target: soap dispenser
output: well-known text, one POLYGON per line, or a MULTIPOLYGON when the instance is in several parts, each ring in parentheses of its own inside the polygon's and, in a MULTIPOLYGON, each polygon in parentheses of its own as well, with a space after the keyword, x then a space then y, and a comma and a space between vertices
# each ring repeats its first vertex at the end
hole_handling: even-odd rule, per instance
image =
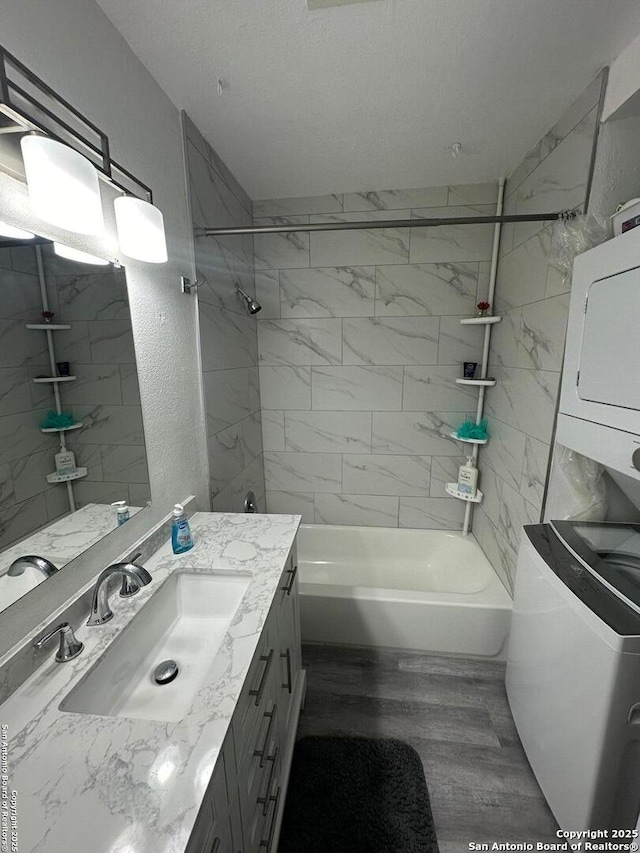
POLYGON ((457 486, 458 492, 471 498, 475 498, 477 491, 477 487, 478 471, 473 456, 469 456, 466 464, 460 466, 457 486))
POLYGON ((174 554, 179 554, 188 551, 194 547, 194 539, 182 504, 176 504, 173 511, 172 534, 172 547, 174 554))
POLYGON ((111 506, 116 508, 116 518, 118 527, 128 521, 130 517, 130 513, 129 508, 125 500, 121 500, 112 503, 111 506))

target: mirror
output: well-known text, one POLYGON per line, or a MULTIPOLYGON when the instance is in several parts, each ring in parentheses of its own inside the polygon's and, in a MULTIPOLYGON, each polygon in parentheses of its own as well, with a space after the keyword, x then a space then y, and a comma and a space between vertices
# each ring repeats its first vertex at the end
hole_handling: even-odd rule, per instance
POLYGON ((43 557, 59 570, 128 518, 148 504, 150 492, 139 390, 125 272, 111 264, 95 265, 59 256, 47 239, 11 240, 0 236, 0 611, 49 577, 52 570, 44 564, 39 568, 20 563, 9 570, 16 559, 29 554, 43 557), (124 501, 119 513, 113 502, 124 501))

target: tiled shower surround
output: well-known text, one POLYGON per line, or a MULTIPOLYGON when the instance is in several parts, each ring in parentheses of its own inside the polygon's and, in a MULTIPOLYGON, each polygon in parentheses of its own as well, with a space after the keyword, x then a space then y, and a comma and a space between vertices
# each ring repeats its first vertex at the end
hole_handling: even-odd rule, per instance
MULTIPOLYGON (((475 415, 477 390, 456 385, 464 360, 481 361, 482 329, 459 325, 460 318, 474 315, 477 302, 486 296, 494 227, 475 225, 419 229, 393 229, 254 236, 257 299, 264 305, 258 317, 258 345, 267 507, 271 512, 300 512, 306 522, 460 529, 465 506, 445 494, 444 483, 456 478, 463 448, 448 435, 467 417, 475 415)), ((254 224, 319 222, 459 216, 495 213, 497 185, 483 184, 254 201, 254 224)))
MULTIPOLYGON (((56 361, 69 361, 75 381, 59 385, 63 410, 70 410, 85 427, 66 434, 68 446, 75 452, 77 466, 88 467, 87 478, 72 483, 77 507, 93 502, 106 503, 121 499, 135 505, 144 505, 150 496, 140 401, 125 274, 123 270, 78 264, 55 256, 50 245, 41 248, 50 308, 55 313, 54 322, 71 324, 71 329, 53 332, 56 361)), ((0 280, 3 296, 0 312, 1 397, 0 406, 0 545, 7 545, 70 510, 65 486, 47 484, 45 476, 55 470, 54 454, 60 449, 57 435, 41 433, 39 427, 47 411, 55 408, 51 384, 34 384, 31 378, 50 374, 45 332, 25 329, 25 323, 41 323, 42 301, 33 246, 0 249, 0 280)))
MULTIPOLYGON (((213 510, 241 512, 246 492, 250 489, 255 493, 259 510, 265 510, 260 403, 258 380, 256 319, 250 316, 234 292, 235 282, 252 295, 254 290, 253 247, 252 236, 223 238, 201 237, 195 239, 195 262, 199 281, 198 296, 200 341, 209 462, 210 488, 213 510)), ((184 116, 185 141, 192 220, 196 228, 208 225, 228 226, 251 225, 253 203, 192 122, 184 116)))
MULTIPOLYGON (((521 223, 503 226, 496 292, 496 310, 503 319, 493 330, 489 360, 489 373, 498 380, 496 387, 488 389, 486 411, 490 424, 492 440, 480 453, 481 486, 486 498, 474 512, 473 532, 506 585, 512 587, 522 525, 539 521, 558 394, 568 314, 570 279, 564 279, 554 264, 552 248, 552 226, 542 227, 540 223, 521 223)), ((531 213, 573 208, 584 203, 596 127, 601 80, 599 76, 530 152, 506 182, 505 213, 531 213)))

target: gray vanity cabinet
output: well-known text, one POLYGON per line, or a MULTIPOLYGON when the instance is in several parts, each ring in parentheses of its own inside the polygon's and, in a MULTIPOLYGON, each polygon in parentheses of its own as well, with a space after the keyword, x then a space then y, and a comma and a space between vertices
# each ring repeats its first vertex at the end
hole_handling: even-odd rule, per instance
POLYGON ((277 611, 278 625, 279 676, 278 701, 280 712, 280 731, 282 740, 285 744, 292 725, 292 714, 297 714, 299 708, 295 707, 294 694, 297 677, 302 668, 299 599, 296 555, 294 550, 287 564, 284 576, 284 581, 279 591, 279 606, 277 611))
MULTIPOLYGON (((226 764, 233 761, 233 756, 228 748, 231 739, 227 738, 222 753, 217 763, 209 784, 185 853, 236 853, 235 836, 232 832, 233 816, 227 786, 226 764)), ((229 769, 233 770, 232 763, 229 769)))
POLYGON ((232 718, 231 729, 226 738, 222 756, 218 761, 186 853, 275 853, 304 686, 304 675, 301 665, 301 646, 296 553, 294 545, 286 564, 232 718))

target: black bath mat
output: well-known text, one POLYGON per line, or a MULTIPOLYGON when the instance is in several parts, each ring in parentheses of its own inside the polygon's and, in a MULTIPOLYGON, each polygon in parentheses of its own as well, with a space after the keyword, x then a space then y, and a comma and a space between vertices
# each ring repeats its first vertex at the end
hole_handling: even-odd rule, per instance
POLYGON ((439 853, 422 764, 414 749, 402 741, 345 737, 306 737, 298 741, 295 747, 278 853, 439 853))

